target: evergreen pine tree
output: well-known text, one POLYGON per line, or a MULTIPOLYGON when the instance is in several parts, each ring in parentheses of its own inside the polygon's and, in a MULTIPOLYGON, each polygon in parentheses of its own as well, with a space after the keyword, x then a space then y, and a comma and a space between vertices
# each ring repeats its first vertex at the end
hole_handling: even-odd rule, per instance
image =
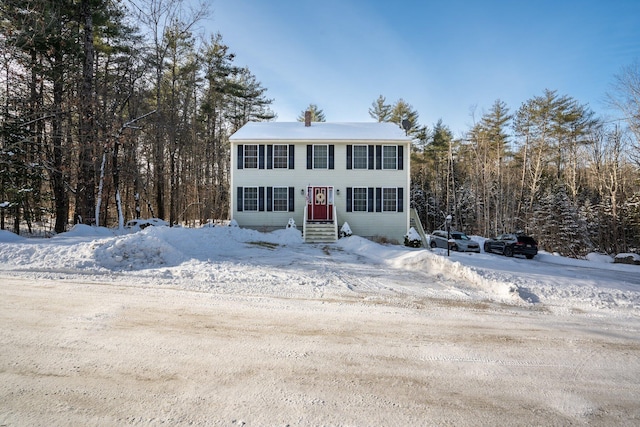
POLYGON ((600 225, 599 214, 596 208, 588 198, 579 209, 579 214, 585 223, 586 231, 586 237, 593 245, 593 250, 606 253, 606 249, 602 245, 602 235, 603 229, 600 225))
POLYGON ((309 104, 306 110, 302 111, 300 115, 298 116, 297 121, 301 122, 305 122, 305 114, 308 110, 311 114, 311 122, 325 122, 326 120, 323 110, 318 108, 317 104, 309 104))
POLYGON ((388 121, 396 124, 401 127, 403 127, 403 121, 408 121, 409 125, 407 132, 408 135, 413 136, 419 129, 418 119, 419 115, 417 111, 409 104, 402 99, 399 99, 393 106, 388 121))
POLYGON ((564 185, 560 184, 547 190, 535 205, 534 214, 534 227, 538 241, 543 248, 550 252, 556 252, 564 256, 579 257, 586 255, 592 248, 588 235, 587 221, 584 216, 579 215, 578 210, 570 199, 564 185))
POLYGON ((386 103, 386 99, 384 96, 380 95, 372 104, 371 108, 369 108, 369 115, 378 122, 386 122, 390 121, 391 115, 392 106, 386 103))
POLYGON ((626 218, 625 225, 625 242, 627 248, 640 248, 640 192, 636 192, 624 202, 622 209, 626 218))

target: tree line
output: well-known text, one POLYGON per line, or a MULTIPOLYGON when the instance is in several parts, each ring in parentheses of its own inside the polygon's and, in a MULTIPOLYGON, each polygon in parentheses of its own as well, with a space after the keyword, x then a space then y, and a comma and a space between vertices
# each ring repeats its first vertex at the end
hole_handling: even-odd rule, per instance
POLYGON ((636 252, 640 250, 640 118, 640 97, 640 73, 637 65, 631 65, 615 77, 614 89, 608 94, 609 102, 621 112, 623 119, 609 120, 599 117, 587 106, 568 96, 549 90, 526 101, 513 113, 503 101, 496 100, 489 110, 481 115, 463 136, 455 138, 447 126, 439 120, 431 129, 417 125, 418 114, 402 100, 388 106, 382 96, 371 105, 371 118, 399 123, 408 116, 412 124, 408 132, 414 139, 411 175, 412 190, 411 201, 427 230, 442 228, 446 215, 452 215, 454 227, 469 234, 489 236, 507 232, 522 232, 534 236, 545 250, 573 257, 581 257, 592 251, 607 253, 636 252))
MULTIPOLYGON (((72 222, 120 227, 125 219, 148 217, 166 218, 171 224, 194 224, 228 217, 230 160, 228 137, 248 121, 274 120, 271 102, 262 85, 247 67, 240 67, 220 34, 199 36, 199 26, 209 14, 207 3, 182 0, 4 0, 0 6, 0 229, 11 225, 14 232, 53 217, 55 233, 64 232, 72 222)), ((397 123, 412 137, 411 201, 427 230, 441 228, 446 215, 452 214, 456 229, 485 236, 514 231, 532 233, 545 249, 576 257, 594 250, 610 253, 637 251, 640 246, 640 126, 639 111, 640 73, 637 64, 624 68, 616 77, 609 101, 622 115, 615 121, 596 116, 590 108, 569 96, 548 89, 513 110, 499 99, 461 136, 455 137, 441 119, 430 127, 420 124, 418 111, 402 99, 390 104, 381 94, 368 109, 373 120, 397 123)), ((314 121, 325 121, 324 112, 313 104, 309 106, 314 121)))
POLYGON ((229 189, 228 136, 250 120, 268 120, 274 118, 265 89, 249 69, 234 64, 234 55, 218 33, 207 38, 198 36, 198 26, 209 13, 207 4, 181 0, 4 0, 0 6, 0 61, 1 101, 0 112, 0 211, 3 230, 7 219, 13 219, 13 231, 19 234, 22 223, 31 230, 34 223, 51 217, 55 219, 54 231, 59 233, 67 229, 71 217, 74 223, 110 225, 141 216, 155 216, 177 223, 227 216, 229 189))

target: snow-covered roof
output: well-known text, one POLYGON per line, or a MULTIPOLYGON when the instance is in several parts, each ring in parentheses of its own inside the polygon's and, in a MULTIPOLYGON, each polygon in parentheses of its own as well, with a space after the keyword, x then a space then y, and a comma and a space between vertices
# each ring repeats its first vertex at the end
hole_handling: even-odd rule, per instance
POLYGON ((411 140, 400 127, 393 123, 363 122, 359 123, 337 122, 312 122, 310 126, 305 126, 304 122, 248 122, 229 138, 233 141, 261 140, 328 140, 363 141, 407 141, 411 140))

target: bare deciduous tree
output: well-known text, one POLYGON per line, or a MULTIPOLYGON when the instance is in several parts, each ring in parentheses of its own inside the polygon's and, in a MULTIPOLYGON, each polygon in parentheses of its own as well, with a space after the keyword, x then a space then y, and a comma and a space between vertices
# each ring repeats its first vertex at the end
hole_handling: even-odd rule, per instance
POLYGON ((619 110, 623 116, 622 121, 626 122, 635 139, 634 148, 629 154, 636 164, 640 167, 640 60, 622 68, 620 72, 614 76, 614 80, 611 91, 607 95, 608 104, 619 110))

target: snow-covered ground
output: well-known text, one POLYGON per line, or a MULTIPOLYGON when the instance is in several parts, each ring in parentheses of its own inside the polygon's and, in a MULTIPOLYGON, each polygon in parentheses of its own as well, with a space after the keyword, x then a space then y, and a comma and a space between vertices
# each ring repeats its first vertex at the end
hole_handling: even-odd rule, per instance
MULTIPOLYGON (((637 316, 640 308, 640 266, 613 263, 611 256, 591 254, 586 260, 577 260, 542 252, 532 260, 518 257, 508 258, 499 255, 450 252, 448 258, 445 250, 425 250, 393 245, 382 245, 354 236, 330 245, 303 244, 300 231, 292 227, 269 233, 233 227, 178 228, 150 227, 141 232, 128 232, 77 225, 70 231, 48 239, 25 239, 6 231, 0 231, 0 272, 35 279, 76 279, 156 285, 220 293, 282 297, 362 293, 391 296, 396 294, 468 300, 489 300, 521 305, 540 304, 550 310, 569 311, 577 308, 595 313, 608 312, 623 316, 637 316)), ((482 245, 484 239, 473 236, 482 245)))
POLYGON ((0 347, 0 425, 118 425, 122 424, 271 425, 495 425, 640 424, 640 266, 613 263, 611 257, 591 255, 587 260, 574 260, 542 252, 532 260, 489 254, 462 253, 382 245, 352 235, 333 244, 305 244, 294 227, 267 233, 233 227, 177 228, 151 227, 136 233, 76 225, 71 231, 48 239, 25 239, 0 230, 0 347))

